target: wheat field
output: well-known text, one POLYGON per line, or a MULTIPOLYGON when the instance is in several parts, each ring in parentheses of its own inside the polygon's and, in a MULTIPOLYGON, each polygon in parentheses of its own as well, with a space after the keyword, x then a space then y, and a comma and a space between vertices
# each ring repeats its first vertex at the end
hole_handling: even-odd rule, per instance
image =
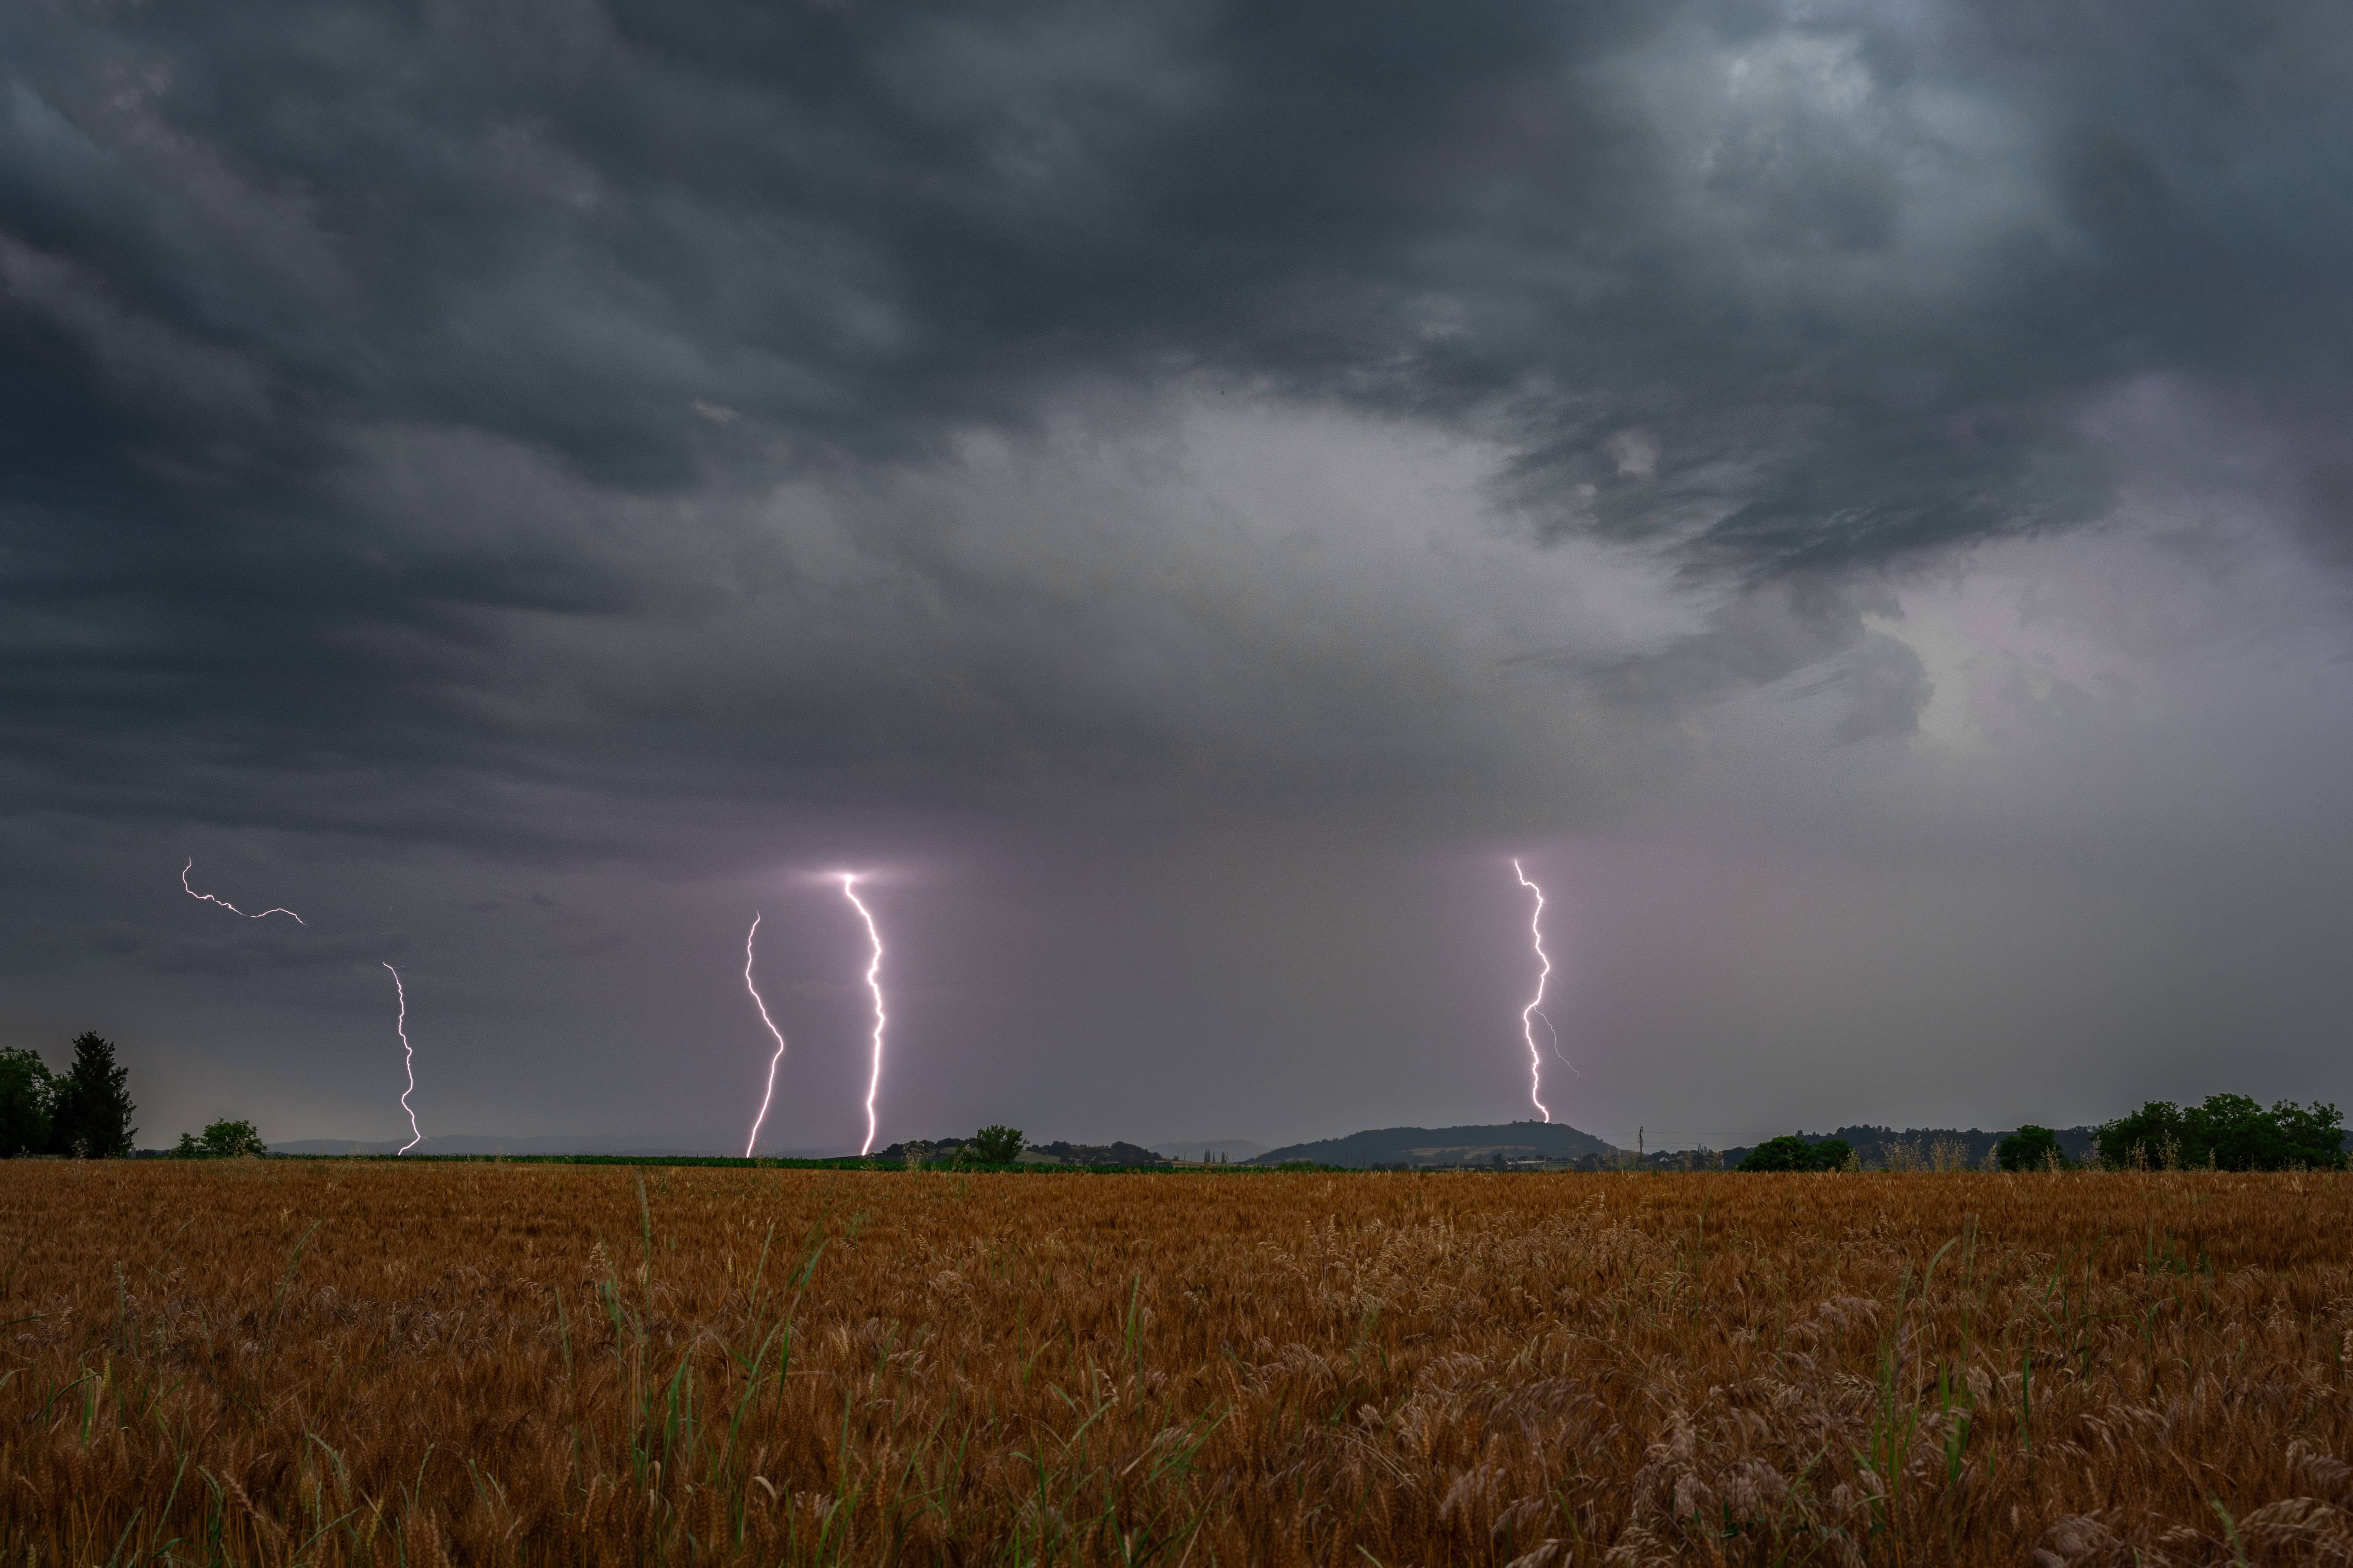
POLYGON ((1164 1564, 2306 1563, 2349 1558, 2347 1352, 2353 1318, 2347 1178, 2196 1174, 1021 1174, 244 1161, 0 1163, 0 1552, 9 1563, 1159 1563, 1164 1564))

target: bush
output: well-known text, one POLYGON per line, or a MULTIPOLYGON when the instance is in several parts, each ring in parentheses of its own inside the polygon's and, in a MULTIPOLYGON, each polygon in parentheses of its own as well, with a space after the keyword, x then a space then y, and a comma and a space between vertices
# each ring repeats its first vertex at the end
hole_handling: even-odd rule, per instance
POLYGON ((992 1125, 979 1130, 965 1146, 965 1155, 976 1163, 987 1165, 1007 1165, 1016 1162, 1025 1146, 1024 1133, 1020 1130, 1000 1125, 992 1125))
POLYGON ((1746 1172, 1821 1172, 1844 1170, 1853 1159, 1852 1146, 1844 1139, 1830 1138, 1812 1142, 1799 1135, 1786 1135, 1767 1141, 1750 1152, 1736 1169, 1746 1172))
POLYGON ((227 1158, 262 1155, 268 1152, 254 1123, 248 1121, 221 1120, 207 1125, 201 1134, 183 1133, 173 1153, 175 1158, 227 1158))
POLYGON ((2055 1132, 2048 1128, 2026 1123, 1996 1142, 1994 1151, 2000 1168, 2006 1172, 2025 1172, 2042 1171, 2065 1164, 2055 1132))
POLYGON ((2306 1108, 2284 1100, 2267 1110, 2245 1096, 2216 1094, 2192 1108, 2162 1101, 2147 1102, 2139 1110, 2101 1126, 2094 1136, 2100 1162, 2109 1168, 2262 1170, 2344 1167, 2342 1117, 2334 1105, 2316 1102, 2306 1108))

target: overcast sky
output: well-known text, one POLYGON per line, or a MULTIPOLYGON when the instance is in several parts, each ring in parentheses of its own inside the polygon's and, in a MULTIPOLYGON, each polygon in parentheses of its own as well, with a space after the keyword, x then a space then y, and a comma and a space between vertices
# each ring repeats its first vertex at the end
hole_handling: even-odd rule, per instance
POLYGON ((2353 11, 2330 0, 1097 4, 485 0, 185 7, 37 0, 0 10, 0 1039, 64 1056, 84 1027, 120 1042, 148 1145, 227 1114, 281 1139, 406 1137, 389 962, 403 975, 426 1132, 613 1133, 740 1149, 772 1048, 742 982, 745 928, 762 913, 756 974, 789 1041, 763 1148, 856 1148, 868 1069, 865 931, 826 870, 858 868, 888 945, 881 1141, 1013 1122, 1038 1139, 1301 1138, 1535 1115, 1520 1017, 1537 973, 1514 855, 1545 889, 1552 975, 1541 1093, 1556 1119, 1630 1144, 1741 1143, 1800 1126, 2070 1123, 2219 1090, 2353 1103, 2353 11))

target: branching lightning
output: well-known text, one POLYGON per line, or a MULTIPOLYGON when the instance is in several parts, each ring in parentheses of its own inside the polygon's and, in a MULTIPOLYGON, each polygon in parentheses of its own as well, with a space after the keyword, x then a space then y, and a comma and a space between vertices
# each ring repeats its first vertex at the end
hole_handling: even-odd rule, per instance
POLYGON ((409 1097, 414 1089, 413 1052, 405 1031, 405 987, 396 969, 386 961, 382 965, 391 972, 395 980, 399 1009, 396 1023, 396 1030, 404 1048, 408 1082, 400 1100, 412 1126, 412 1140, 396 1152, 404 1154, 422 1140, 409 1097))
POLYGON ((1548 1033, 1548 1046, 1550 1052, 1558 1062, 1578 1077, 1583 1078, 1581 1070, 1562 1052, 1556 1029, 1551 1023, 1547 1015, 1539 1007, 1534 1014, 1535 1017, 1545 1024, 1548 1033))
POLYGON ((866 979, 873 996, 875 1019, 872 1036, 871 1068, 866 1107, 870 1129, 860 1151, 861 1156, 871 1152, 876 1136, 876 1100, 882 1061, 884 1031, 887 1020, 879 976, 883 956, 883 948, 873 916, 855 892, 856 873, 842 873, 842 890, 866 923, 873 951, 866 979))
MULTIPOLYGON (((1535 993, 1523 1012, 1524 1037, 1530 1052, 1532 1078, 1531 1099, 1547 1123, 1551 1121, 1548 1109, 1541 1100, 1541 1054, 1533 1035, 1533 1022, 1543 1000, 1551 967, 1542 942, 1541 921, 1545 900, 1540 888, 1526 877, 1518 858, 1512 862, 1519 881, 1535 896, 1531 925, 1534 948, 1542 966, 1535 993)), ((1552 1027, 1546 1018, 1548 1032, 1552 1027)))
POLYGON ((207 893, 198 892, 189 885, 188 875, 193 867, 193 859, 191 856, 183 870, 183 887, 193 898, 212 903, 243 918, 259 920, 272 914, 284 913, 296 920, 299 924, 304 924, 300 915, 289 909, 274 908, 249 915, 227 901, 207 893))
POLYGON ((777 1067, 786 1048, 785 1037, 771 1017, 754 980, 754 944, 762 916, 756 911, 746 939, 744 982, 765 1025, 776 1041, 776 1049, 769 1065, 766 1086, 761 1107, 747 1140, 745 1158, 752 1158, 758 1135, 771 1102, 777 1067))

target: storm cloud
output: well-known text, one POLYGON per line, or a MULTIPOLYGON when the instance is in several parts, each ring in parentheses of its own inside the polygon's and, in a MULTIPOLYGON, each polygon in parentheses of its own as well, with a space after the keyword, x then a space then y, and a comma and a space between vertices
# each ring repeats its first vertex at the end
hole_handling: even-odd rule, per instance
MULTIPOLYGON (((361 1051, 374 959, 408 952, 463 997, 482 1050, 465 1130, 607 1125, 641 1113, 644 1089, 533 1099, 557 1051, 586 1050, 621 1082, 660 1056, 661 1120, 702 1135, 740 1047, 728 935, 787 870, 856 860, 901 869, 904 921, 942 921, 924 954, 935 1089, 901 1112, 909 1136, 1024 1115, 1069 1136, 1300 1135, 1510 1110, 1514 1063, 1482 1042, 1518 974, 1510 899, 1487 910, 1477 877, 1509 845, 1582 868, 1639 921, 1676 887, 1694 901, 1638 953, 1592 909, 1585 1037, 1593 1130, 1618 1136, 1694 1061, 1746 1061, 1789 1115, 2000 1121, 2004 1110, 1887 1039, 2032 1039, 2083 1115, 2139 1087, 2136 1038, 2193 1078, 2226 1030, 2156 983, 2200 952, 2212 1016, 2255 1020, 2278 1092, 2334 1090, 2316 1047, 2348 1020, 2317 975, 2274 961, 2347 910, 2311 868, 2343 865, 2348 529, 2353 16, 2330 5, 1697 4, 607 5, 533 3, 168 8, 38 4, 0 17, 0 857, 16 898, 0 1023, 28 1041, 111 1007, 180 1117, 208 1063, 311 1131, 345 1131, 364 1103, 286 1064, 361 1051), (331 938, 199 931, 145 879, 192 847, 342 908, 331 938), (1919 912, 1923 942, 1751 973, 1751 958, 1873 910, 1919 912), (2218 912, 2113 945, 2150 903, 2271 910, 2269 944, 2218 912), (1172 1052, 1260 1087, 1166 1096, 1172 1052), (1820 1100, 1887 1048, 1900 1062, 1872 1105, 1820 1100), (1995 1010, 1950 1003, 1958 973, 2014 979, 1995 1010), (2015 921, 1932 915, 1966 883, 2015 921)), ((824 906, 770 926, 797 953, 812 1041, 841 1032, 824 906)), ((810 1047, 797 1144, 828 1139, 832 1046, 810 1047)), ((1671 1112, 1695 1136, 1750 1137, 1732 1091, 1671 1112)))

